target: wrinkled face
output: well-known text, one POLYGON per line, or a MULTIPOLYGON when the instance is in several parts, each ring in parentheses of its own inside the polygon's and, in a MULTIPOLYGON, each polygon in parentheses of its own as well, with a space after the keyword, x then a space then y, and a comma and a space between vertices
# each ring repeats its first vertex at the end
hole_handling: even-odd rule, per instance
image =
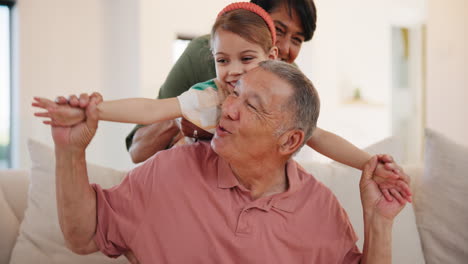
POLYGON ((277 35, 277 40, 275 44, 279 50, 279 57, 277 58, 289 63, 293 63, 297 57, 300 51, 303 42, 305 38, 300 18, 293 9, 290 16, 288 9, 286 5, 282 5, 271 12, 270 14, 275 24, 277 35))
POLYGON ((212 44, 213 54, 215 61, 217 80, 231 91, 233 90, 237 82, 241 77, 244 74, 248 71, 258 66, 259 62, 264 61, 270 58, 275 59, 276 57, 265 52, 260 45, 249 42, 236 34, 219 28, 216 32, 212 44))
POLYGON ((250 71, 244 75, 235 88, 233 93, 226 98, 222 106, 222 113, 213 139, 211 143, 215 152, 228 161, 231 160, 243 161, 262 160, 267 155, 275 155, 278 151, 279 138, 278 131, 290 117, 289 111, 285 112, 282 108, 292 93, 292 89, 289 84, 272 73, 266 71, 259 67, 250 71))

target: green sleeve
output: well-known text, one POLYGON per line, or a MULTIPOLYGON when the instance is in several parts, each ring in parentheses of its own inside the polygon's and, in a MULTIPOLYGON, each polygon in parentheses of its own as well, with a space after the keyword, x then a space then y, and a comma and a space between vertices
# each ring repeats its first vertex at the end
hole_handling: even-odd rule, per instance
POLYGON ((210 48, 210 35, 204 35, 206 36, 199 37, 190 42, 190 43, 186 49, 182 54, 171 70, 165 82, 160 89, 158 98, 162 99, 167 98, 175 97, 186 91, 195 84, 215 78, 216 75, 214 62, 210 48))
MULTIPOLYGON (((160 88, 158 98, 160 99, 176 97, 189 89, 192 85, 212 79, 216 77, 214 60, 211 53, 210 46, 210 38, 209 34, 193 39, 172 68, 164 83, 160 88)), ((128 151, 132 143, 134 134, 143 125, 137 125, 126 138, 126 145, 128 151)))

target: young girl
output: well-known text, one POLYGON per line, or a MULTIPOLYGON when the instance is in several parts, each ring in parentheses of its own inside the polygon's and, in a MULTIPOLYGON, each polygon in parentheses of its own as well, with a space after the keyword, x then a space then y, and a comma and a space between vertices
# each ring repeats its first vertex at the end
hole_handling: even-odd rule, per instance
MULTIPOLYGON (((217 78, 196 85, 176 98, 158 99, 135 98, 100 102, 97 107, 100 120, 142 124, 151 124, 180 117, 184 117, 196 127, 194 137, 214 133, 220 113, 220 105, 224 99, 234 88, 237 82, 245 72, 256 67, 259 62, 270 59, 277 59, 278 49, 274 45, 276 36, 274 24, 267 12, 252 3, 243 2, 228 5, 220 12, 216 21, 212 28, 212 50, 215 61, 217 78)), ((319 152, 337 161, 361 170, 371 156, 340 137, 317 127, 307 145, 319 152)), ((51 118, 43 123, 57 126, 69 126, 80 122, 85 119, 84 109, 74 108, 67 105, 59 105, 47 99, 35 97, 33 105, 47 110, 47 112, 35 113, 36 116, 51 118)), ((390 190, 395 189, 409 202, 411 194, 408 185, 399 179, 408 180, 402 172, 392 166, 389 158, 389 164, 379 164, 376 173, 378 183, 386 199, 391 200, 390 190)), ((398 200, 401 196, 391 191, 398 200)))

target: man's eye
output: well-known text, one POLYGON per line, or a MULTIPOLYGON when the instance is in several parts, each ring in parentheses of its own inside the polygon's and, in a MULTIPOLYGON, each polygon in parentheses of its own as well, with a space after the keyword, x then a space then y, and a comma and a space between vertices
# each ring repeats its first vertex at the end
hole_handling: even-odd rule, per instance
POLYGON ((252 109, 255 110, 256 110, 255 106, 254 106, 251 104, 247 102, 247 106, 252 109))

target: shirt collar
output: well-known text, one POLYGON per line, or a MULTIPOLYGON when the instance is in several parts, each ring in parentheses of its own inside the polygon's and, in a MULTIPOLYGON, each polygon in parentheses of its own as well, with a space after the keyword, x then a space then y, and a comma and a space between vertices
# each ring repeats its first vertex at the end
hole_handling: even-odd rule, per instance
MULTIPOLYGON (((293 212, 295 209, 298 202, 294 195, 304 184, 306 180, 305 174, 299 174, 298 171, 303 169, 293 160, 289 160, 286 165, 286 169, 289 187, 285 192, 273 195, 268 197, 261 198, 258 200, 264 200, 268 201, 268 208, 273 207, 288 212, 293 212)), ((226 189, 231 188, 238 186, 244 188, 240 184, 237 178, 232 171, 229 165, 225 160, 218 156, 218 188, 226 189)))
POLYGON ((286 169, 288 180, 288 185, 289 183, 288 189, 284 192, 273 196, 272 207, 274 207, 287 212, 294 212, 295 209, 298 202, 298 200, 294 194, 300 189, 301 189, 305 182, 305 178, 299 176, 304 176, 298 174, 299 169, 300 167, 294 160, 290 159, 286 165, 286 169))

